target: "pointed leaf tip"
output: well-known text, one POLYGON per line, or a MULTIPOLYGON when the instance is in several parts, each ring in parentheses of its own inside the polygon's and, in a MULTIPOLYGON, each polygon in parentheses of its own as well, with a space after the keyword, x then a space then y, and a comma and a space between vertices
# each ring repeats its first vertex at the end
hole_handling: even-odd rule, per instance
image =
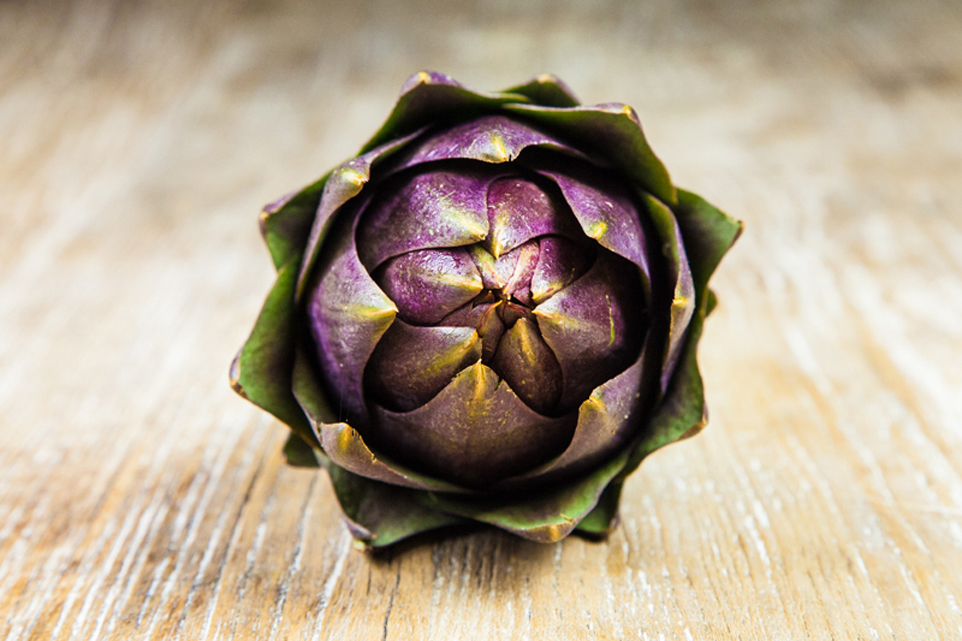
POLYGON ((696 291, 699 296, 703 296, 710 278, 724 256, 742 234, 744 227, 743 222, 726 214, 709 203, 703 198, 694 193, 678 189, 679 201, 673 210, 689 256, 696 291))
POLYGON ((362 148, 363 154, 381 145, 409 134, 423 127, 464 121, 466 117, 487 113, 497 113, 502 105, 513 103, 526 103, 530 100, 521 94, 479 92, 468 89, 445 74, 431 71, 423 71, 409 77, 405 82, 394 108, 381 128, 362 148))
POLYGON ((439 72, 427 70, 422 70, 408 77, 403 84, 399 93, 403 95, 409 92, 415 88, 422 85, 439 84, 461 87, 462 85, 449 76, 439 72))
POLYGON ((384 548, 411 536, 434 529, 464 523, 466 519, 431 507, 426 500, 426 493, 376 481, 349 472, 330 462, 327 469, 338 501, 350 532, 356 540, 356 547, 363 549, 384 548))
POLYGON ((320 464, 314 449, 299 436, 292 432, 288 437, 283 450, 286 459, 289 465, 294 467, 319 468, 320 464))
POLYGON ((230 367, 231 386, 243 397, 269 412, 298 432, 303 432, 306 438, 310 438, 310 430, 306 417, 294 397, 291 386, 294 361, 296 325, 294 299, 294 286, 297 270, 296 257, 280 269, 276 281, 264 304, 248 339, 230 367))
POLYGON ((526 83, 505 89, 502 93, 520 95, 529 99, 532 104, 553 107, 566 108, 575 107, 580 104, 577 98, 568 86, 557 77, 552 74, 541 74, 526 83))

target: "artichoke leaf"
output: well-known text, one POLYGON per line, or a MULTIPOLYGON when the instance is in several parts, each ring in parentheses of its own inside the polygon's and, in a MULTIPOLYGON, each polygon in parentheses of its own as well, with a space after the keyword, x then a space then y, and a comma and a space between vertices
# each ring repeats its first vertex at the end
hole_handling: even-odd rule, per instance
POLYGON ((519 176, 505 176, 491 184, 486 195, 487 212, 489 217, 490 230, 483 247, 496 259, 536 238, 551 235, 563 236, 576 241, 583 237, 580 228, 563 199, 527 178, 519 176))
POLYGON ((329 400, 321 385, 303 345, 296 347, 292 380, 292 391, 295 398, 311 425, 313 438, 307 441, 316 447, 320 447, 320 438, 316 426, 321 423, 337 421, 336 413, 331 409, 329 400))
POLYGON ((637 187, 670 204, 677 203, 677 194, 666 169, 648 145, 636 113, 631 107, 617 102, 597 105, 568 108, 560 108, 523 104, 504 105, 504 110, 517 114, 526 120, 549 128, 575 147, 592 152, 617 168, 637 187))
POLYGON ((370 399, 400 411, 411 411, 427 402, 445 388, 460 371, 482 359, 482 342, 476 330, 469 327, 419 326, 411 325, 397 318, 378 344, 368 364, 365 377, 370 399))
POLYGON ((464 518, 429 507, 422 499, 423 493, 416 490, 382 483, 352 473, 330 462, 326 462, 326 467, 348 528, 354 538, 365 548, 370 549, 385 547, 411 536, 437 528, 465 523, 464 518))
MULTIPOLYGON (((462 488, 407 469, 372 451, 357 431, 346 423, 338 421, 304 351, 298 350, 295 361, 293 380, 294 395, 310 422, 312 440, 307 441, 319 449, 335 464, 358 475, 403 486, 425 490, 453 492, 466 492, 462 488)), ((305 437, 301 436, 296 439, 305 442, 305 437)), ((307 453, 295 453, 295 457, 307 453)))
POLYGON ((504 479, 518 474, 563 451, 574 430, 576 416, 546 417, 528 407, 504 380, 489 367, 479 361, 460 371, 444 389, 428 402, 412 411, 397 413, 377 404, 371 409, 377 431, 372 439, 382 451, 388 451, 413 465, 466 487, 485 489, 504 479))
POLYGON ((489 184, 497 175, 493 172, 467 172, 456 166, 434 166, 432 171, 415 174, 395 189, 385 189, 367 210, 357 233, 357 250, 362 262, 368 270, 372 271, 389 259, 413 251, 431 249, 447 249, 475 243, 484 239, 489 233, 488 211, 485 196, 489 184))
POLYGON ((710 315, 717 305, 718 301, 717 297, 714 292, 714 291, 709 288, 705 291, 707 291, 707 296, 705 316, 710 315))
POLYGON ((557 77, 551 74, 542 74, 523 84, 506 89, 501 93, 525 96, 532 104, 544 106, 565 108, 579 106, 580 103, 569 87, 557 77))
POLYGON ((260 229, 277 271, 292 258, 302 253, 306 245, 323 189, 331 173, 329 173, 320 179, 298 191, 287 195, 265 206, 262 210, 260 220, 260 229))
POLYGON ((743 223, 720 211, 698 195, 679 189, 679 203, 673 209, 689 258, 696 293, 701 298, 706 288, 710 277, 717 267, 723 257, 742 233, 743 223))
POLYGON ((505 481, 498 485, 498 489, 508 489, 535 480, 541 483, 580 472, 593 466, 626 447, 632 442, 647 401, 641 392, 644 378, 645 353, 644 349, 634 364, 625 371, 597 387, 578 409, 578 419, 571 442, 561 455, 534 470, 505 481))
POLYGON ((606 170, 589 165, 541 155, 527 162, 535 171, 551 179, 559 188, 585 235, 595 240, 603 247, 635 263, 642 270, 647 296, 650 289, 650 268, 647 253, 648 242, 635 203, 634 195, 610 169, 606 170))
POLYGON ((622 469, 627 461, 629 452, 623 451, 586 475, 537 491, 502 493, 497 498, 447 495, 432 493, 428 495, 430 505, 446 512, 486 523, 506 530, 527 539, 546 543, 559 541, 572 532, 582 519, 595 508, 604 490, 622 469))
POLYGON ((296 310, 294 300, 294 291, 298 266, 298 256, 294 256, 280 270, 274 285, 268 295, 249 337, 230 366, 230 382, 235 392, 273 415, 306 439, 311 440, 311 429, 291 390, 292 376, 296 338, 296 310))
POLYGON ((651 218, 662 240, 662 252, 668 264, 669 270, 668 276, 672 289, 672 296, 668 310, 667 341, 661 369, 661 391, 665 391, 673 373, 682 349, 683 341, 696 307, 696 293, 688 257, 677 221, 672 211, 659 201, 646 194, 644 200, 651 218))
POLYGON ((391 484, 422 490, 458 493, 470 492, 457 485, 416 472, 373 452, 368 446, 359 432, 346 423, 340 423, 324 423, 317 426, 323 450, 333 463, 357 475, 391 484))
POLYGON ((338 409, 337 420, 349 419, 362 422, 368 411, 364 400, 363 379, 364 369, 377 344, 397 316, 397 308, 393 301, 381 290, 360 261, 354 239, 354 232, 360 212, 356 210, 349 216, 341 216, 317 268, 317 275, 305 303, 311 333, 317 348, 318 365, 326 389, 340 390, 336 401, 338 409))
POLYGON ((601 252, 594 264, 584 275, 535 308, 534 313, 544 340, 558 358, 564 377, 563 399, 573 400, 572 410, 599 385, 622 372, 635 361, 643 343, 646 320, 642 297, 633 298, 632 292, 641 289, 640 270, 623 258, 609 252, 601 252))
POLYGON ((318 257, 321 245, 338 217, 334 216, 343 206, 361 193, 365 185, 370 181, 373 168, 379 163, 389 157, 415 138, 421 132, 414 132, 407 136, 390 142, 344 162, 327 175, 311 226, 297 282, 296 298, 300 300, 312 269, 318 257))
POLYGON ((456 119, 460 121, 468 119, 472 113, 477 115, 499 111, 503 105, 511 103, 526 103, 530 99, 523 95, 504 92, 496 93, 479 92, 468 89, 447 75, 431 71, 421 71, 409 77, 402 86, 399 98, 387 120, 381 128, 362 148, 363 154, 389 141, 409 134, 425 126, 441 124, 456 119))
POLYGON ((705 318, 718 302, 707 286, 709 278, 723 257, 741 233, 742 223, 730 217, 690 192, 679 190, 679 203, 676 214, 678 225, 689 253, 692 257, 691 266, 693 286, 697 293, 697 305, 680 353, 677 365, 658 409, 649 421, 645 431, 634 444, 630 458, 618 479, 622 479, 633 471, 647 455, 668 444, 695 434, 707 424, 708 414, 704 396, 704 387, 697 361, 697 346, 702 333, 705 318))
POLYGON ((491 164, 506 163, 515 160, 525 149, 550 149, 581 159, 586 159, 586 155, 566 143, 564 138, 557 137, 533 124, 501 113, 481 116, 475 119, 460 123, 438 132, 431 131, 412 143, 392 164, 391 170, 396 172, 429 162, 458 159, 479 161, 491 164))
POLYGON ((294 467, 315 468, 321 467, 315 449, 302 438, 293 431, 288 436, 283 449, 284 456, 288 464, 294 467))
POLYGON ((617 525, 620 498, 623 486, 623 482, 615 480, 606 488, 594 509, 578 524, 575 531, 591 537, 607 537, 617 525))
POLYGON ((702 333, 706 305, 701 304, 689 328, 676 369, 658 408, 648 423, 644 432, 632 448, 632 454, 622 473, 622 477, 634 470, 647 455, 664 446, 697 432, 707 424, 707 407, 705 401, 703 383, 697 361, 697 345, 702 333))

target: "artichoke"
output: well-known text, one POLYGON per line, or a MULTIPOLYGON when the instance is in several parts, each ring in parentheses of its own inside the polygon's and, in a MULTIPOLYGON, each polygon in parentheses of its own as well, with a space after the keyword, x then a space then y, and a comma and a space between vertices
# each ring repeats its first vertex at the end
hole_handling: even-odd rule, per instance
POLYGON ((623 479, 653 450, 701 430, 707 413, 695 352, 702 325, 715 300, 707 279, 740 233, 741 225, 694 194, 676 188, 647 144, 634 110, 620 103, 581 107, 562 81, 547 75, 498 93, 476 93, 439 73, 423 72, 409 78, 389 119, 359 153, 313 184, 264 208, 260 228, 279 274, 251 334, 230 368, 233 389, 287 424, 293 430, 284 450, 291 464, 325 466, 352 535, 365 547, 382 547, 424 530, 473 521, 488 523, 535 541, 554 542, 575 531, 602 537, 614 526, 623 479))

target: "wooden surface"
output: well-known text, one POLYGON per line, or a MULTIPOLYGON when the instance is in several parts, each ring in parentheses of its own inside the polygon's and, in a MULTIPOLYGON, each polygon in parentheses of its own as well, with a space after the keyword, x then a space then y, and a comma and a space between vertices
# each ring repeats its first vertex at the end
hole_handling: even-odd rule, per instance
POLYGON ((6 0, 0 14, 0 639, 959 639, 962 635, 962 6, 957 2, 536 2, 414 3, 124 2, 50 3, 6 0), (677 180, 748 223, 746 232, 713 281, 720 300, 700 349, 713 421, 703 435, 652 455, 626 485, 620 528, 603 544, 576 539, 544 547, 487 529, 421 540, 375 558, 353 550, 324 474, 285 467, 280 451, 286 430, 228 389, 226 370, 273 279, 255 224, 260 205, 313 179, 355 151, 383 120, 404 77, 422 67, 442 70, 477 88, 501 88, 548 70, 562 76, 586 102, 623 101, 637 107, 652 144, 677 180))

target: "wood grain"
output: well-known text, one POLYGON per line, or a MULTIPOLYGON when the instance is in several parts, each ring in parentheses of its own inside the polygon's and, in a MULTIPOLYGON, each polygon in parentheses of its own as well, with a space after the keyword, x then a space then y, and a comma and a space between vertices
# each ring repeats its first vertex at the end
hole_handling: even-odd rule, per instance
POLYGON ((962 59, 962 5, 953 1, 688 2, 366 2, 7 2, 0 3, 0 576, 0 639, 962 639, 962 59), (279 454, 286 430, 228 390, 225 367, 247 333, 273 275, 255 225, 260 205, 313 179, 353 152, 384 118, 404 77, 422 67, 442 70, 477 88, 500 88, 547 70, 562 76, 586 102, 624 101, 637 107, 650 140, 677 180, 748 223, 746 233, 713 282, 722 302, 709 322, 701 353, 713 423, 702 435, 653 455, 627 483, 620 528, 603 544, 576 539, 542 546, 483 528, 426 538, 374 558, 353 550, 325 474, 288 468, 279 454))

